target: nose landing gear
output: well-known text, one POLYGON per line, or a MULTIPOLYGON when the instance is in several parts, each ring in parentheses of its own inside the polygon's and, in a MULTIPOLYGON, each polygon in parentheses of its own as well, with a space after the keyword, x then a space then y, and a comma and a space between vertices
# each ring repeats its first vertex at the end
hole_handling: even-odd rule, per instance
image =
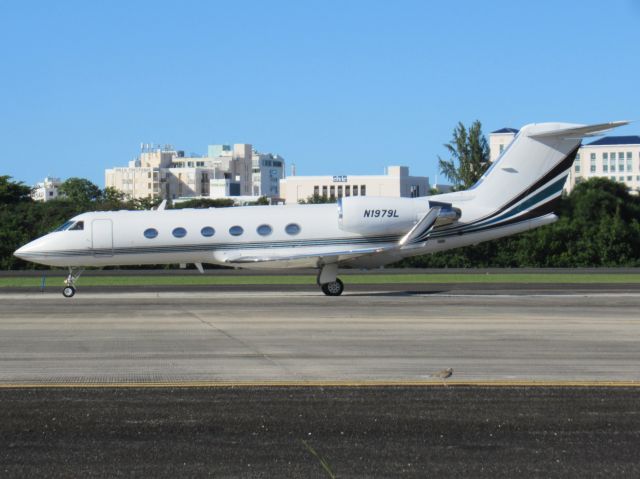
POLYGON ((63 289, 62 293, 64 297, 69 298, 73 297, 76 292, 75 284, 81 275, 84 270, 82 269, 78 270, 74 272, 74 268, 69 267, 69 274, 64 282, 65 286, 63 289))

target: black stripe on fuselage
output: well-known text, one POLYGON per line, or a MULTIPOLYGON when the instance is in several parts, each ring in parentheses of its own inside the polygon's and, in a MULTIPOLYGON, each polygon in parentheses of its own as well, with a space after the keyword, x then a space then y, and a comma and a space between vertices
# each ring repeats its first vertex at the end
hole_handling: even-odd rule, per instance
POLYGON ((502 207, 490 214, 466 224, 462 225, 454 225, 450 227, 444 227, 438 231, 447 233, 466 229, 477 224, 491 219, 496 216, 501 214, 555 178, 565 171, 571 168, 581 144, 577 144, 579 145, 573 150, 559 163, 540 179, 502 207))

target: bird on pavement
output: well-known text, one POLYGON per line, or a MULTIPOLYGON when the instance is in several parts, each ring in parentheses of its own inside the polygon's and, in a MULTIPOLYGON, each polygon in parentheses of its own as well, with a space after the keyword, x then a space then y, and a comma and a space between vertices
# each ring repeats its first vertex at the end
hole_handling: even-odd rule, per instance
POLYGON ((453 375, 453 368, 448 368, 436 372, 430 375, 434 378, 439 378, 443 380, 443 384, 445 384, 445 380, 453 375))

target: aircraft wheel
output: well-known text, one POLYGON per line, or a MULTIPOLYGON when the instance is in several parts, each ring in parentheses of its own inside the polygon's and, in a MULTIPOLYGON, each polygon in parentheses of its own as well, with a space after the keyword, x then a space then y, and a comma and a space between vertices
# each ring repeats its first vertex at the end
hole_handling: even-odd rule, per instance
POLYGON ((335 281, 323 284, 321 288, 324 294, 330 296, 337 296, 341 295, 344 289, 344 285, 342 281, 338 277, 335 281))
POLYGON ((76 291, 76 289, 72 286, 67 286, 63 289, 62 293, 64 297, 69 298, 73 297, 75 295, 76 291))

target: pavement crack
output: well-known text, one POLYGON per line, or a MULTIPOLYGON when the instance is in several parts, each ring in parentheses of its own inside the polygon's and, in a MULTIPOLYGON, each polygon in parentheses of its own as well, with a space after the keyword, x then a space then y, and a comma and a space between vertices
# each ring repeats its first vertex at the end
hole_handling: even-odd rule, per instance
POLYGON ((299 374, 291 370, 279 362, 263 352, 251 344, 233 335, 211 322, 205 319, 196 312, 183 308, 183 311, 187 314, 196 319, 204 325, 233 341, 239 344, 253 353, 257 356, 259 356, 272 365, 280 369, 286 373, 299 379, 302 379, 299 374))

